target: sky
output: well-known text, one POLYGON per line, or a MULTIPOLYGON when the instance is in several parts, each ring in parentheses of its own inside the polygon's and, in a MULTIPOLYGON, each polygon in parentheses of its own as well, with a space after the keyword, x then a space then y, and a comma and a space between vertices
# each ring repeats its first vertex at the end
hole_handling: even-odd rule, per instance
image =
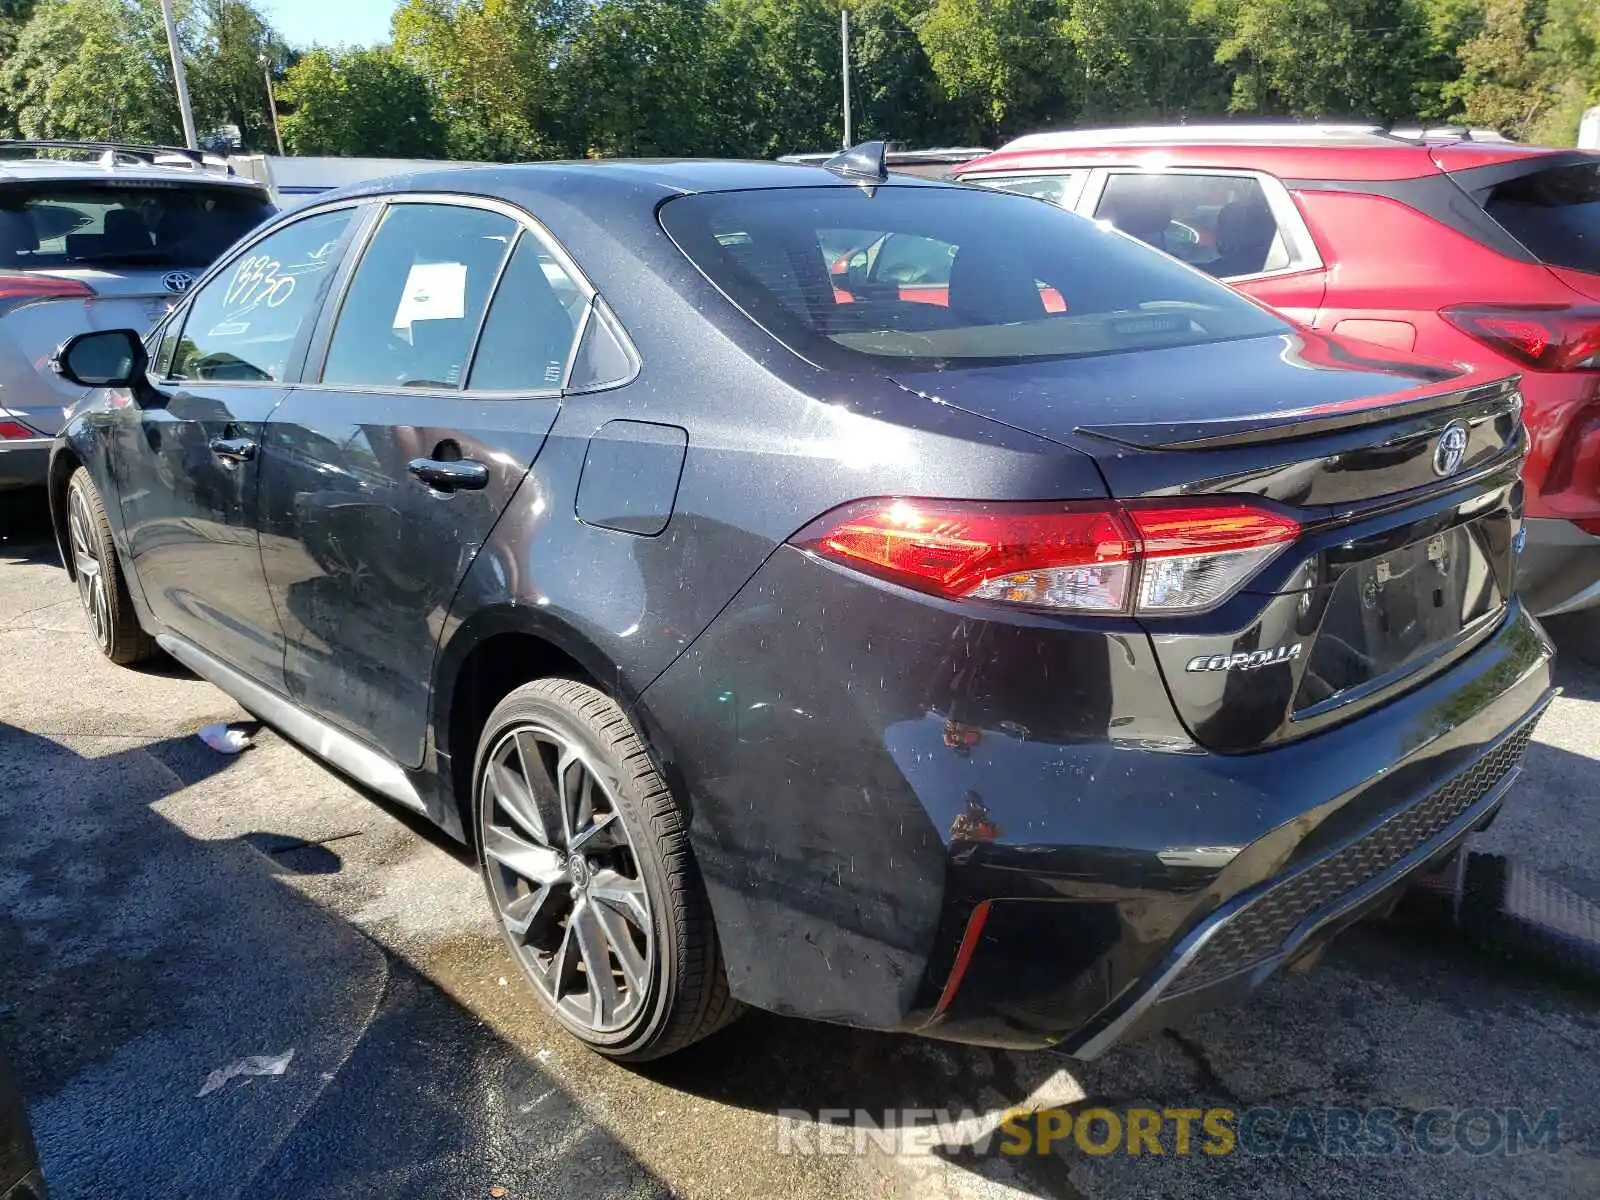
POLYGON ((316 44, 331 45, 343 44, 368 45, 388 41, 391 19, 400 0, 258 0, 259 8, 290 45, 303 48, 316 44))

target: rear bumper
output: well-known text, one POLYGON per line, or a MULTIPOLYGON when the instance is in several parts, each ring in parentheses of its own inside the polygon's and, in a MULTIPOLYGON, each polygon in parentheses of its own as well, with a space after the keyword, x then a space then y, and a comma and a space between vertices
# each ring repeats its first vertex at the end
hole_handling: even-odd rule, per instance
POLYGON ((1518 590, 1529 610, 1541 617, 1600 605, 1600 538, 1585 532, 1569 520, 1550 518, 1529 518, 1525 520, 1526 543, 1518 564, 1518 590))
POLYGON ((1144 982, 1059 1046, 1076 1057, 1092 1059, 1126 1037, 1175 1022, 1192 1013, 1244 1000, 1281 967, 1316 949, 1343 928, 1387 903, 1417 872, 1454 852, 1471 833, 1490 822, 1521 772, 1520 762, 1543 707, 1488 749, 1478 761, 1365 834, 1293 872, 1237 895, 1180 941, 1144 982))
MULTIPOLYGON (((1549 644, 1534 621, 1516 607, 1493 639, 1457 667, 1367 717, 1271 752, 1234 759, 1236 788, 1260 770, 1277 774, 1275 801, 1301 810, 1283 823, 1263 819, 1258 837, 1248 845, 1209 848, 1226 865, 1203 885, 1121 897, 1099 916, 1101 951, 1072 982, 1061 978, 1049 959, 1076 942, 1081 957, 1086 918, 1101 906, 1004 898, 990 901, 984 926, 964 964, 959 948, 944 960, 965 968, 953 987, 949 975, 920 1032, 959 1040, 1018 1046, 1050 1046, 1090 1059, 1134 1033, 1249 995, 1283 965, 1309 952, 1345 925, 1384 902, 1413 874, 1444 855, 1492 817, 1518 773, 1518 762, 1537 721, 1552 698, 1549 644), (1362 759, 1371 777, 1350 779, 1346 763, 1362 759)), ((1238 804, 1250 793, 1237 791, 1194 807, 1212 809, 1238 804)), ((1192 840, 1221 823, 1196 811, 1190 828, 1192 840)))
POLYGON ((1228 756, 1202 751, 1177 722, 1147 636, 1135 626, 1018 617, 990 620, 850 577, 788 549, 779 552, 690 649, 641 697, 641 716, 679 792, 691 800, 690 837, 710 898, 734 994, 757 1007, 843 1023, 1009 1047, 1059 1046, 1092 1056, 1178 1001, 1203 1002, 1252 986, 1482 822, 1510 781, 1493 767, 1519 748, 1550 697, 1550 642, 1516 601, 1496 630, 1461 660, 1366 714, 1264 752, 1228 756))
POLYGON ((50 454, 55 439, 41 436, 37 438, 0 440, 0 491, 5 491, 44 486, 47 479, 50 454))

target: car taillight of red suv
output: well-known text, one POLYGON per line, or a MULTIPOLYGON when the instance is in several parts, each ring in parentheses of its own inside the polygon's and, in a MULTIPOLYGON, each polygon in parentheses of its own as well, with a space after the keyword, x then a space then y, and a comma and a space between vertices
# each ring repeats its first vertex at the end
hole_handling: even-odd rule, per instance
POLYGON ((1030 135, 957 169, 961 180, 1030 194, 1104 220, 1196 266, 1309 326, 1427 356, 1520 374, 1531 447, 1525 471, 1527 540, 1519 570, 1524 600, 1541 616, 1600 605, 1600 154, 1518 145, 1480 131, 1417 131, 1405 137, 1366 126, 1227 125, 1120 129, 1030 135))

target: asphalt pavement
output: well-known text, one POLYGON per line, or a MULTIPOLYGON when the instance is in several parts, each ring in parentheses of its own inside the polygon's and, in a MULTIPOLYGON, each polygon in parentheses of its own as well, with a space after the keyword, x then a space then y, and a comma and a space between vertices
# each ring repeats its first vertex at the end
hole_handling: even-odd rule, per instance
MULTIPOLYGON (((1360 926, 1342 937, 1313 971, 1274 982, 1256 1001, 1119 1049, 1095 1064, 871 1034, 755 1014, 678 1058, 640 1070, 617 1067, 576 1047, 539 1010, 498 943, 471 859, 448 839, 344 781, 265 728, 237 758, 212 752, 195 735, 205 723, 250 721, 225 695, 171 665, 121 670, 97 655, 37 507, 4 502, 0 510, 0 1025, 21 1078, 54 1197, 746 1197, 1187 1196, 1594 1197, 1600 1189, 1600 991, 1475 952, 1444 933, 1360 926), (1051 1154, 894 1153, 868 1138, 860 1153, 782 1153, 821 1146, 804 1110, 970 1109, 991 1132, 1007 1108, 1071 1109, 1392 1110, 1406 1117, 1434 1109, 1557 1112, 1559 1131, 1526 1153, 1323 1153, 1282 1143, 1277 1153, 1179 1154, 1091 1154, 1067 1137, 1051 1154), (209 1075, 249 1057, 292 1052, 282 1075, 240 1076, 201 1096, 209 1075)), ((1600 902, 1600 673, 1569 656, 1559 670, 1565 693, 1540 727, 1522 782, 1482 845, 1517 855, 1600 902)))

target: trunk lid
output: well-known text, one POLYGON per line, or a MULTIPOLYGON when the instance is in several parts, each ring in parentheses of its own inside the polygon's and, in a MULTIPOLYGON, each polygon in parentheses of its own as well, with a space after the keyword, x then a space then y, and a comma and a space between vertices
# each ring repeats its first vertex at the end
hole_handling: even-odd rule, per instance
POLYGON ((1503 620, 1514 586, 1514 554, 1521 522, 1519 470, 1525 446, 1516 381, 1408 360, 1373 360, 1334 341, 1304 334, 1079 361, 902 376, 896 382, 923 395, 1041 434, 1093 457, 1113 498, 1250 495, 1298 520, 1303 533, 1220 606, 1199 615, 1143 619, 1175 708, 1198 743, 1216 752, 1243 753, 1301 737, 1355 716, 1416 685, 1468 653, 1503 620))

